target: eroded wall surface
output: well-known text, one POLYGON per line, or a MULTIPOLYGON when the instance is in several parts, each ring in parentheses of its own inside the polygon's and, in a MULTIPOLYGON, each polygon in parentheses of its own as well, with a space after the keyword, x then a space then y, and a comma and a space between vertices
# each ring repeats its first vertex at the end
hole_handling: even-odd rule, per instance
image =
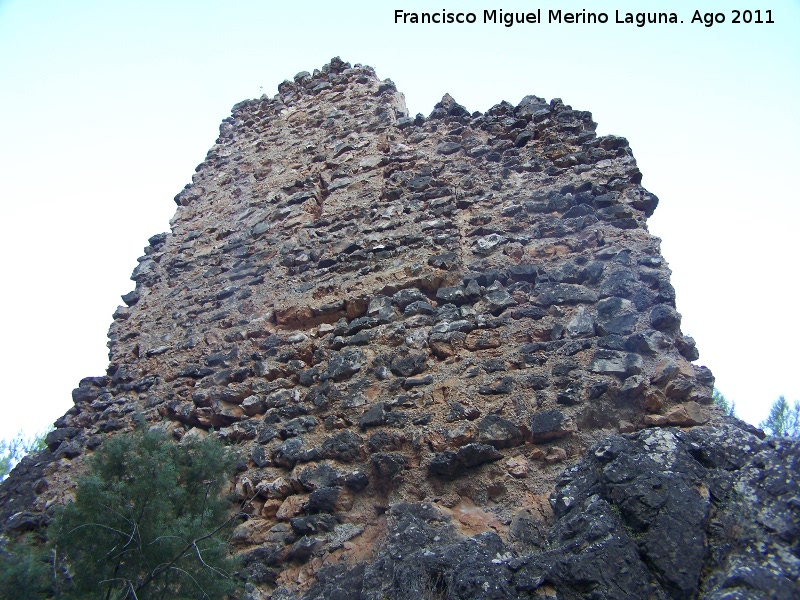
MULTIPOLYGON (((640 185, 641 175, 625 138, 596 135, 592 114, 534 96, 472 115, 447 95, 427 117, 408 115, 402 94, 370 68, 335 60, 313 74, 303 73, 279 86, 278 96, 237 103, 189 185, 178 194, 170 232, 153 236, 133 273, 135 290, 125 295, 109 331, 110 364, 106 376, 85 378, 73 393, 74 405, 48 437, 48 458, 26 463, 0 494, 6 526, 33 527, 45 520, 48 503, 66 501, 82 460, 107 436, 131 428, 134 414, 170 429, 177 439, 214 433, 240 448, 243 458, 234 489, 251 516, 234 533, 237 550, 245 555, 254 597, 292 597, 306 592, 332 598, 343 575, 317 576, 344 564, 366 598, 428 593, 435 597, 482 597, 474 585, 455 592, 451 569, 425 570, 428 592, 402 584, 399 552, 383 556, 398 535, 414 545, 409 526, 436 531, 416 549, 465 543, 497 545, 498 565, 531 576, 488 598, 569 590, 554 561, 511 565, 524 552, 541 552, 548 530, 570 509, 563 490, 550 500, 560 474, 596 444, 621 433, 626 440, 681 435, 668 427, 709 423, 713 375, 698 365, 694 340, 682 334, 668 268, 645 224, 659 200, 640 185), (384 565, 391 588, 369 582, 384 565)), ((637 583, 623 593, 692 594, 700 585, 699 573, 675 582, 652 566, 664 557, 645 560, 626 555, 637 583)), ((711 511, 707 506, 691 527, 708 528, 711 511)), ((708 556, 706 537, 699 553, 708 556)))

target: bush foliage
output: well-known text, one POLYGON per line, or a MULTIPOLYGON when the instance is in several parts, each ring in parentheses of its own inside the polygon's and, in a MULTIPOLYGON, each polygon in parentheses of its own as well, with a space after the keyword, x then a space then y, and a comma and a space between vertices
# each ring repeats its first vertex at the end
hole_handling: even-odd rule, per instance
POLYGON ((12 560, 0 569, 0 597, 7 598, 2 585, 26 575, 34 583, 42 581, 36 565, 47 561, 53 574, 47 594, 34 597, 124 599, 225 598, 239 583, 233 574, 237 566, 226 543, 236 517, 230 515, 230 502, 225 497, 235 460, 231 452, 213 438, 176 444, 166 433, 141 429, 133 434, 117 436, 106 441, 88 461, 88 473, 79 481, 74 501, 58 511, 47 532, 49 539, 46 553, 37 555, 21 547, 8 549, 12 560), (22 568, 25 560, 33 566, 26 571, 22 568))
POLYGON ((784 396, 780 396, 772 405, 769 415, 766 420, 760 423, 760 427, 772 435, 779 437, 800 437, 800 401, 796 400, 791 406, 784 396))
POLYGON ((735 401, 729 401, 716 387, 713 390, 713 395, 712 395, 714 404, 718 406, 726 415, 732 417, 736 417, 735 408, 735 401))

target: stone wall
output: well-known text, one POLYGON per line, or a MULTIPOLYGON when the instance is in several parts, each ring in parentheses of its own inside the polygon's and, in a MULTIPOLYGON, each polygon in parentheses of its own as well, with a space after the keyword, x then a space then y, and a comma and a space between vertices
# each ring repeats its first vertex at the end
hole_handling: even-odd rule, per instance
POLYGON ((221 125, 219 138, 176 201, 170 232, 153 236, 131 277, 137 284, 114 314, 109 333, 110 364, 106 376, 85 378, 73 393, 74 405, 48 437, 49 454, 24 466, 0 492, 0 510, 7 526, 28 527, 46 520, 46 506, 67 500, 82 459, 108 435, 130 428, 135 413, 170 429, 177 439, 214 433, 240 448, 244 460, 233 487, 252 515, 235 532, 234 543, 245 557, 254 597, 294 597, 334 565, 363 565, 377 559, 405 509, 446 525, 448 541, 490 533, 503 543, 541 534, 553 521, 550 496, 560 473, 608 436, 652 427, 697 425, 709 422, 713 375, 698 365, 694 340, 682 334, 669 270, 645 224, 659 200, 640 186, 641 175, 625 138, 597 135, 590 113, 532 96, 471 114, 447 94, 428 117, 408 115, 403 98, 390 80, 379 80, 371 68, 334 59, 320 71, 301 73, 280 85, 278 95, 239 103, 221 125))

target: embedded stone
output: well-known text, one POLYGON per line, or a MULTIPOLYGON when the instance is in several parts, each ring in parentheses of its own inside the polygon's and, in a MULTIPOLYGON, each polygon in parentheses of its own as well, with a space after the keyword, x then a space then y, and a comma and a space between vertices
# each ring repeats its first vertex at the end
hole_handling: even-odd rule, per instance
POLYGON ((386 423, 387 414, 392 409, 386 402, 379 402, 368 410, 359 420, 358 423, 361 430, 364 431, 368 428, 380 426, 386 423))
POLYGON ((404 470, 408 468, 408 459, 402 454, 394 452, 379 452, 371 455, 371 462, 374 474, 377 480, 390 481, 396 478, 404 470))
POLYGON ((410 354, 405 356, 401 356, 392 361, 390 368, 393 373, 399 377, 409 377, 420 373, 425 370, 427 356, 423 354, 410 354))
POLYGON ((512 422, 497 415, 488 415, 478 423, 478 438, 480 442, 488 444, 498 448, 507 448, 520 445, 524 442, 524 438, 520 429, 512 422))
POLYGON ((562 304, 593 303, 597 302, 598 298, 597 294, 593 291, 583 286, 575 284, 559 283, 540 283, 536 285, 536 303, 541 306, 546 306, 562 304))
POLYGON ((446 142, 439 145, 436 149, 437 153, 445 155, 453 154, 461 150, 461 145, 457 143, 451 142, 446 142))
POLYGON ((363 449, 362 451, 363 440, 357 435, 349 431, 342 431, 327 439, 323 442, 321 450, 323 456, 347 463, 358 460, 362 457, 363 449))
POLYGON ((626 377, 641 373, 644 367, 643 361, 640 355, 633 353, 625 353, 612 350, 598 349, 595 354, 588 368, 593 372, 603 374, 616 375, 622 377, 626 377))
POLYGON ((427 302, 427 297, 418 288, 406 288, 395 293, 392 297, 393 302, 402 310, 406 309, 406 307, 414 302, 427 302))
POLYGON ((533 443, 539 443, 555 439, 561 438, 576 432, 576 428, 569 419, 568 420, 560 410, 553 409, 537 412, 532 415, 530 422, 530 430, 533 443))
POLYGON ((489 462, 493 462, 502 458, 504 456, 494 446, 483 443, 471 443, 460 447, 457 453, 458 459, 465 468, 470 468, 482 465, 489 462))
POLYGON ((591 315, 586 309, 585 307, 581 306, 567 324, 566 330, 570 337, 576 338, 591 337, 594 335, 594 321, 591 315))
POLYGON ((336 510, 337 501, 341 492, 341 487, 321 487, 310 493, 305 509, 307 513, 311 514, 322 513, 332 513, 336 510))
POLYGON ((664 304, 654 306, 650 313, 650 323, 653 328, 660 331, 672 331, 680 326, 681 317, 671 306, 664 304))
POLYGON ((458 305, 466 302, 467 298, 464 287, 460 285, 456 286, 442 287, 437 290, 436 295, 437 300, 443 303, 449 303, 458 305))
POLYGON ((336 381, 341 381, 350 377, 362 368, 363 354, 360 350, 352 350, 348 349, 341 352, 331 352, 327 373, 328 377, 336 381))
POLYGON ((516 302, 510 294, 505 290, 496 290, 485 293, 484 300, 490 313, 498 315, 507 308, 516 305, 516 302))

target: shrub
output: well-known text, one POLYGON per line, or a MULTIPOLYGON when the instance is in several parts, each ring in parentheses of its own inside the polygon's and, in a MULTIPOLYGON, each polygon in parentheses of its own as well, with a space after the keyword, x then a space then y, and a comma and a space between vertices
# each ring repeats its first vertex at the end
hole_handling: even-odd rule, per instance
POLYGON ((792 407, 784 396, 780 396, 772 405, 769 416, 758 425, 762 428, 766 430, 772 435, 778 437, 800 437, 800 401, 796 400, 792 407))
POLYGON ((36 600, 49 597, 52 586, 50 578, 50 560, 49 553, 43 545, 34 543, 29 535, 17 541, 13 541, 0 537, 0 599, 17 600, 36 600))
POLYGON ((237 566, 227 542, 237 515, 230 515, 230 502, 225 496, 236 460, 232 453, 214 438, 177 444, 166 433, 141 429, 131 434, 119 435, 106 441, 87 461, 87 473, 78 481, 74 501, 57 511, 47 531, 48 545, 39 555, 22 546, 9 547, 3 571, 10 582, 14 577, 38 581, 41 565, 48 566, 52 575, 47 592, 29 597, 132 599, 224 598, 235 590, 239 581, 233 574, 237 566))
POLYGON ((714 388, 712 397, 714 404, 718 406, 726 415, 732 417, 736 417, 735 410, 735 401, 730 401, 716 388, 714 388))

